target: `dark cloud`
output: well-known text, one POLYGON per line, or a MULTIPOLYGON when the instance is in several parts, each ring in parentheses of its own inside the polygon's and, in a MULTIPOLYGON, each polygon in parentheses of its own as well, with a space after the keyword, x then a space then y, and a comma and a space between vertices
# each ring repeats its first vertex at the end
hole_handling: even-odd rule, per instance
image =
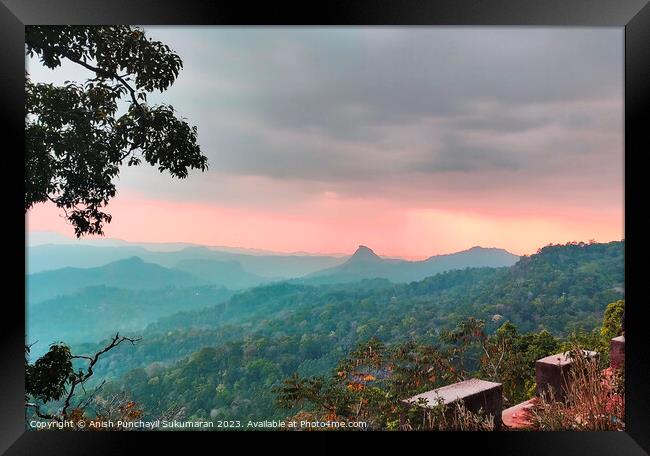
POLYGON ((413 164, 412 171, 419 172, 432 173, 486 171, 501 170, 511 170, 516 171, 520 166, 515 155, 498 149, 482 146, 475 146, 464 143, 459 137, 449 134, 444 137, 442 148, 432 151, 428 159, 413 164))
MULTIPOLYGON (((485 130, 492 131, 496 134, 511 132, 519 132, 541 127, 554 121, 551 115, 541 118, 526 118, 519 116, 509 114, 507 108, 502 111, 493 113, 486 115, 481 115, 478 113, 470 113, 466 115, 458 115, 450 119, 450 127, 455 129, 466 130, 485 130)), ((573 121, 576 123, 583 121, 583 125, 588 124, 588 117, 583 115, 573 121)))
MULTIPOLYGON (((278 127, 314 129, 337 137, 368 139, 362 127, 402 124, 424 117, 446 117, 462 114, 468 100, 497 100, 505 106, 514 107, 525 104, 599 97, 619 90, 622 75, 620 31, 609 30, 507 29, 423 29, 409 28, 387 32, 381 29, 331 31, 303 30, 269 33, 266 46, 261 49, 241 49, 244 62, 255 59, 247 76, 258 89, 250 94, 256 114, 278 127), (294 45, 284 52, 284 59, 259 56, 273 47, 274 40, 279 48, 288 41, 294 45), (373 34, 389 34, 385 39, 373 38, 373 34), (259 58, 267 65, 260 69, 259 58)), ((517 128, 517 121, 507 126, 503 122, 500 128, 517 128)))
MULTIPOLYGON (((517 173, 551 179, 559 173, 574 173, 576 182, 592 182, 594 169, 577 166, 583 163, 598 163, 598 172, 622 168, 623 31, 618 29, 410 27, 394 28, 291 28, 151 27, 149 33, 177 50, 184 60, 184 69, 175 85, 163 95, 152 94, 151 101, 167 101, 198 126, 199 140, 210 161, 211 171, 195 178, 202 185, 219 175, 268 177, 275 180, 326 183, 354 195, 354 189, 380 188, 389 179, 406 180, 416 174, 466 173, 486 187, 494 171, 517 173)), ((153 184, 154 180, 143 174, 124 183, 137 188, 153 184)), ((62 80, 76 78, 79 69, 64 70, 59 71, 62 80)), ((29 70, 35 78, 48 79, 49 73, 36 67, 29 70)))

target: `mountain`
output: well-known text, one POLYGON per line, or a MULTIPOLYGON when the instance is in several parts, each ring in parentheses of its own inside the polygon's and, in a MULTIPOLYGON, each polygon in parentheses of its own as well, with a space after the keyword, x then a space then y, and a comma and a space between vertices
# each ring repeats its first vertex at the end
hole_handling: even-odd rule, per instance
POLYGON ((363 245, 360 245, 353 255, 344 263, 341 267, 352 265, 370 264, 374 264, 381 263, 382 259, 371 249, 363 245))
POLYGON ((93 246, 69 244, 54 244, 29 245, 26 250, 26 274, 33 274, 45 271, 51 271, 68 267, 77 268, 93 268, 103 266, 116 261, 136 256, 143 258, 150 252, 141 247, 93 246))
MULTIPOLYGON (((278 408, 273 388, 295 372, 303 376, 327 375, 361 343, 376 338, 386 344, 412 342, 437 345, 441 331, 454 329, 460 321, 473 317, 484 320, 486 331, 491 334, 506 321, 513 323, 521 334, 545 329, 557 336, 567 337, 576 328, 589 332, 601 325, 606 304, 624 298, 624 242, 605 244, 574 244, 544 247, 537 254, 523 257, 510 268, 470 268, 449 271, 406 284, 371 281, 378 286, 362 287, 357 283, 314 286, 284 282, 261 286, 238 293, 228 300, 214 306, 162 318, 142 333, 143 340, 135 346, 124 345, 108 353, 96 367, 95 379, 110 379, 102 391, 114 393, 126 390, 149 413, 155 416, 181 402, 189 415, 207 419, 283 419, 288 411, 278 408), (502 319, 492 320, 497 313, 502 319)), ((73 347, 74 353, 93 353, 105 342, 73 347)), ((363 248, 356 260, 383 263, 363 248)))
POLYGON ((207 259, 221 261, 237 261, 246 272, 268 279, 278 280, 295 277, 300 277, 313 272, 338 265, 344 262, 345 258, 329 256, 309 255, 261 255, 243 254, 220 251, 201 246, 189 247, 176 252, 153 252, 144 257, 152 261, 172 268, 179 261, 184 260, 207 259))
POLYGON ((237 261, 247 273, 271 279, 298 277, 343 263, 346 258, 334 256, 312 255, 247 254, 222 251, 202 246, 187 246, 176 250, 156 251, 137 245, 125 245, 103 246, 70 244, 43 244, 45 245, 28 246, 26 254, 26 269, 29 274, 69 267, 84 268, 100 267, 117 260, 138 256, 147 262, 170 268, 175 267, 180 261, 201 259, 219 261, 237 261))
POLYGON ((181 312, 185 312, 213 306, 231 297, 235 292, 222 287, 209 286, 186 288, 169 288, 150 290, 122 289, 100 285, 87 287, 75 292, 32 304, 27 307, 26 319, 28 336, 30 343, 36 343, 32 348, 32 356, 38 356, 47 350, 50 343, 63 340, 69 343, 79 343, 111 337, 117 332, 126 333, 139 331, 160 318, 181 312))
POLYGON ((250 287, 264 283, 269 282, 270 279, 246 272, 238 261, 221 261, 209 259, 191 259, 179 261, 173 268, 183 271, 210 282, 210 283, 223 286, 232 289, 238 289, 250 287))
POLYGON ((150 251, 163 252, 171 252, 193 247, 203 247, 215 251, 249 255, 276 256, 316 256, 347 257, 347 255, 341 254, 330 254, 326 255, 307 252, 293 252, 289 253, 255 248, 243 247, 236 247, 217 245, 210 245, 206 246, 199 244, 187 242, 162 242, 128 241, 117 238, 97 237, 76 238, 52 231, 30 231, 26 232, 26 246, 33 247, 48 244, 75 246, 106 247, 129 247, 142 248, 150 251))
POLYGON ((466 250, 451 254, 433 256, 421 262, 413 262, 416 267, 422 264, 422 269, 426 276, 447 270, 456 269, 462 269, 468 267, 502 267, 514 265, 520 258, 520 257, 500 248, 486 248, 477 246, 466 250))
POLYGON ((451 254, 433 256, 425 260, 419 261, 413 261, 386 259, 377 255, 368 247, 360 245, 355 253, 343 264, 307 275, 302 282, 313 284, 336 283, 344 283, 375 278, 383 278, 398 283, 417 281, 445 271, 470 267, 500 267, 513 266, 520 258, 502 249, 492 248, 474 247, 467 250, 451 254))
POLYGON ((73 239, 62 234, 57 232, 49 231, 27 231, 25 237, 26 245, 30 247, 38 245, 49 244, 70 244, 73 240, 73 239))
POLYGON ((207 280, 196 277, 184 271, 169 269, 155 264, 147 263, 137 256, 126 259, 116 261, 100 267, 86 269, 69 267, 51 271, 47 271, 29 275, 26 279, 27 293, 27 300, 33 303, 58 296, 75 292, 89 286, 103 285, 113 287, 146 290, 173 287, 187 287, 205 285, 210 284, 207 280))

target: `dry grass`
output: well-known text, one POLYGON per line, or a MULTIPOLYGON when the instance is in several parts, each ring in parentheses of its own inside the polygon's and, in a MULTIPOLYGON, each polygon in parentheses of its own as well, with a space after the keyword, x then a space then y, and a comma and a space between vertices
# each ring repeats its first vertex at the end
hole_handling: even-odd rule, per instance
POLYGON ((478 413, 469 411, 461 401, 449 406, 440 403, 431 408, 420 407, 418 410, 418 417, 413 417, 403 424, 401 430, 423 430, 446 431, 490 431, 494 430, 494 416, 485 414, 481 409, 478 413))
POLYGON ((586 356, 581 349, 575 347, 570 351, 573 362, 565 383, 565 401, 557 400, 552 391, 541 395, 536 404, 527 411, 527 418, 535 430, 546 430, 555 431, 562 430, 591 431, 624 430, 624 400, 624 377, 623 372, 609 369, 604 371, 600 370, 597 361, 586 356))

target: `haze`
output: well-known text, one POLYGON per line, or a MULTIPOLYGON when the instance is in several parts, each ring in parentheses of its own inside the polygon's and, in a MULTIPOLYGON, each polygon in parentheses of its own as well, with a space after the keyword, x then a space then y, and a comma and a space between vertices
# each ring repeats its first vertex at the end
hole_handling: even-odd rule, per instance
MULTIPOLYGON (((184 60, 184 69, 174 86, 165 93, 152 96, 149 101, 170 103, 198 129, 199 142, 209 159, 209 172, 192 172, 187 180, 174 180, 150 167, 124 168, 118 183, 118 195, 107 208, 114 218, 105 230, 108 237, 145 242, 186 242, 256 248, 282 252, 352 253, 360 243, 370 246, 381 255, 421 258, 479 246, 504 248, 518 255, 532 253, 545 244, 595 239, 602 242, 623 239, 623 30, 603 28, 296 28, 146 27, 147 34, 168 44, 184 60)), ((54 231, 71 237, 73 230, 50 203, 35 207, 27 216, 28 231, 54 231)), ((55 71, 45 69, 36 61, 26 62, 33 80, 60 83, 90 76, 73 63, 55 71)))

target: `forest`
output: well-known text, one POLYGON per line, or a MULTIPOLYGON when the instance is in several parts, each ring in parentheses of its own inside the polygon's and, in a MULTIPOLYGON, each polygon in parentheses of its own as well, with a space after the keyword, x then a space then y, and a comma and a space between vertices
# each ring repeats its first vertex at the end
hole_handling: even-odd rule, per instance
MULTIPOLYGON (((601 227, 586 225, 606 214, 618 214, 621 188, 613 177, 603 189, 602 169, 581 166, 597 162, 613 173, 622 162, 616 155, 586 157, 582 148, 600 151, 609 121, 595 119, 593 134, 554 143, 539 142, 539 129, 557 122, 563 133, 573 135, 594 112, 541 111, 538 120, 532 98, 518 107, 508 96, 493 106, 484 99, 514 89, 500 71, 462 89, 456 74, 474 74, 457 66, 457 55, 475 56, 467 61, 492 67, 496 47, 452 53, 452 60, 410 59, 421 42, 436 44, 437 40, 416 40, 387 60, 385 37, 377 41, 373 72, 356 74, 357 53, 323 66, 323 73, 306 71, 319 54, 301 64, 282 77, 271 86, 239 84, 251 75, 273 74, 274 58, 260 71, 259 40, 245 39, 233 65, 203 66, 229 54, 202 44, 231 44, 226 37, 183 47, 186 59, 174 50, 186 37, 154 38, 167 30, 104 26, 25 26, 25 214, 52 230, 62 220, 77 239, 31 244, 32 228, 27 231, 25 378, 26 422, 35 417, 48 423, 185 419, 199 423, 259 421, 290 418, 362 420, 372 429, 420 429, 419 408, 403 409, 405 397, 475 376, 502 384, 505 407, 530 399, 535 389, 534 360, 561 351, 580 357, 587 348, 600 354, 590 377, 575 383, 595 403, 593 427, 582 409, 567 422, 567 410, 542 397, 537 414, 538 429, 623 429, 624 393, 619 371, 600 381, 608 361, 608 342, 622 331, 625 300, 624 241, 550 244, 522 257, 497 247, 469 247, 473 242, 496 243, 531 252, 540 234, 512 224, 509 217, 496 217, 500 233, 478 232, 491 225, 490 218, 466 218, 466 213, 501 213, 505 208, 534 226, 545 195, 552 217, 542 221, 560 231, 544 233, 545 239, 573 239, 582 236, 562 228, 569 210, 596 237, 619 240, 620 218, 612 218, 601 227), (186 82, 164 95, 186 70, 190 81, 226 81, 227 68, 248 62, 227 90, 256 87, 242 98, 212 98, 218 91, 177 98, 186 82), (212 107, 274 106, 269 112, 222 112, 219 118, 194 109, 196 99, 212 107), (148 195, 141 207, 125 214, 110 204, 119 192, 148 195), (145 166, 174 179, 192 179, 171 189, 145 176, 145 166), (88 242, 84 237, 104 236, 114 215, 126 238, 88 242), (298 244, 313 214, 318 213, 318 243, 298 244), (183 212, 207 201, 240 215, 230 220, 219 212, 183 212), (362 244, 351 257, 347 253, 352 238, 375 243, 390 256, 381 256, 362 244), (593 195, 605 190, 615 205, 593 208, 593 195), (305 88, 318 89, 300 103, 295 83, 307 75, 305 88), (391 244, 409 236, 409 252, 388 244, 375 233, 390 233, 391 244), (359 146, 365 130, 392 133, 359 146), (439 156, 431 153, 431 130, 441 131, 439 156), (241 129, 220 120, 250 118, 251 125, 241 129), (422 136, 400 133, 409 118, 422 136), (179 209, 162 210, 164 218, 152 221, 158 203, 179 209), (221 148, 207 138, 233 135, 221 148), (392 191, 397 176, 409 194, 392 191), (275 193, 279 180, 288 186, 281 199, 275 193), (398 82, 414 91, 384 90, 398 82), (577 197, 563 207, 557 194, 577 197), (534 118, 504 126, 527 112, 534 118), (293 117, 311 121, 289 129, 293 117), (336 90, 324 91, 326 81, 337 81, 336 90), (535 135, 513 142, 508 134, 535 135), (507 238, 524 235, 526 247, 507 238), (430 118, 447 119, 432 130, 430 118), (599 143, 581 145, 584 138, 594 136, 599 143), (393 103, 408 93, 401 110, 393 103), (501 201, 494 189, 515 199, 501 201), (63 77, 49 81, 50 70, 63 77), (158 228, 172 229, 161 238, 158 228), (515 147, 504 151, 501 140, 515 147), (42 205, 54 211, 45 217, 42 205)), ((525 73, 551 55, 593 55, 563 43, 555 49, 534 45, 512 62, 512 69, 524 70, 517 81, 538 80, 525 73)), ((461 421, 445 425, 444 412, 433 428, 488 429, 489 421, 463 413, 461 421)), ((339 48, 347 51, 373 45, 365 31, 339 48)), ((556 92, 559 100, 585 86, 586 78, 571 70, 578 83, 556 92)), ((330 46, 302 38, 299 43, 317 52, 330 46)), ((275 51, 282 51, 288 39, 276 36, 275 51)), ((531 88, 520 93, 538 97, 545 93, 531 88)), ((544 79, 555 90, 562 80, 544 79)), ((546 68, 565 68, 564 64, 546 64, 546 68)))
MULTIPOLYGON (((300 404, 286 400, 286 387, 305 387, 300 382, 310 378, 326 378, 333 372, 342 372, 341 365, 370 343, 390 353, 421 351, 437 358, 435 381, 417 382, 400 393, 417 391, 457 379, 470 372, 486 372, 478 357, 480 341, 491 344, 506 337, 513 357, 511 369, 489 375, 508 385, 506 399, 511 403, 528 398, 534 385, 534 360, 557 352, 559 348, 579 339, 584 347, 603 349, 600 333, 606 305, 624 298, 624 241, 604 244, 575 243, 547 246, 507 268, 472 268, 450 271, 407 284, 394 284, 384 279, 316 286, 283 282, 245 290, 215 305, 162 317, 141 332, 125 334, 141 339, 135 344, 121 344, 97 363, 91 385, 106 381, 97 394, 102 397, 125 395, 142 407, 143 415, 151 418, 172 412, 195 420, 249 420, 282 419, 298 411, 300 404), (471 335, 472 342, 462 336, 473 324, 478 332, 471 335)), ((93 353, 106 343, 72 344, 73 353, 93 353)), ((324 381, 318 388, 331 387, 324 381)))

